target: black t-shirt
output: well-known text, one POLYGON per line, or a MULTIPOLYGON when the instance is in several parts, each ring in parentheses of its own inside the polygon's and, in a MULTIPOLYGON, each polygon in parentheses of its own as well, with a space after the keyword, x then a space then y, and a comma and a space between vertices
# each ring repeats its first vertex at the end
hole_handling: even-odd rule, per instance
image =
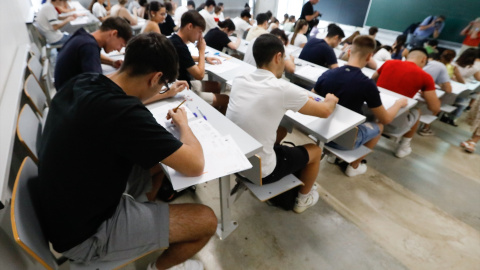
POLYGON ((217 27, 215 27, 210 30, 207 33, 204 37, 207 46, 211 47, 219 51, 222 51, 224 47, 228 47, 228 45, 231 41, 228 36, 227 34, 217 27))
MULTIPOLYGON (((309 16, 314 14, 314 9, 312 3, 309 1, 307 1, 304 5, 301 12, 299 19, 303 19, 306 20, 306 16, 309 16)), ((305 34, 307 37, 313 27, 314 25, 314 20, 310 20, 312 21, 308 21, 309 27, 309 28, 306 34, 305 34)))
POLYGON ((192 77, 188 71, 187 69, 195 65, 195 63, 187 46, 179 36, 175 34, 174 34, 169 38, 172 43, 176 49, 179 59, 179 73, 178 80, 186 80, 189 84, 191 87, 190 81, 192 77))
POLYGON ((97 42, 93 36, 85 31, 83 28, 79 28, 66 42, 58 54, 56 63, 54 76, 55 78, 55 86, 58 92, 60 89, 69 80, 77 75, 87 72, 102 73, 100 58, 100 48, 97 42))
POLYGON ((369 108, 375 108, 381 106, 382 104, 379 92, 375 82, 364 75, 360 68, 347 65, 324 72, 318 79, 314 89, 319 95, 324 96, 330 92, 339 98, 339 104, 362 115, 362 107, 365 101, 369 108))
POLYGON ((63 252, 79 244, 94 234, 102 223, 113 215, 125 190, 129 174, 134 164, 149 169, 179 149, 183 144, 162 127, 138 98, 128 95, 115 83, 101 74, 86 73, 76 77, 65 84, 63 90, 56 94, 52 102, 42 138, 39 154, 39 182, 34 195, 38 198, 40 218, 46 234, 56 251, 63 252))
POLYGON ((166 36, 170 36, 174 31, 175 26, 176 26, 170 14, 167 14, 164 23, 159 23, 159 26, 162 34, 166 36))
POLYGON ((337 59, 333 49, 326 43, 323 39, 311 38, 305 45, 300 54, 299 58, 316 64, 322 66, 329 68, 329 66, 337 63, 337 59))

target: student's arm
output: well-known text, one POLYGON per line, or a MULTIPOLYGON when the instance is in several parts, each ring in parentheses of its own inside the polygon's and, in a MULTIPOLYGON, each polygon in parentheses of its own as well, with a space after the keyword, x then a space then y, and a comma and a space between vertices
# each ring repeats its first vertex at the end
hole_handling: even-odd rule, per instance
POLYGON ((235 50, 240 46, 242 39, 239 37, 238 37, 235 42, 235 43, 230 41, 228 44, 228 47, 233 50, 235 50))
POLYGON ((336 63, 331 65, 328 67, 331 69, 333 69, 338 67, 338 63, 336 63))
POLYGON ((190 74, 197 80, 202 80, 205 74, 205 51, 206 43, 202 36, 200 38, 197 43, 197 47, 199 52, 199 55, 196 60, 194 57, 193 60, 199 63, 187 69, 190 74))
POLYGON ((161 100, 172 97, 176 95, 182 91, 186 89, 189 89, 188 83, 185 81, 177 81, 172 85, 170 86, 170 90, 164 93, 159 93, 149 99, 148 99, 143 102, 145 105, 161 100))
POLYGON ((375 70, 377 69, 377 63, 373 58, 373 57, 368 61, 367 66, 369 68, 375 70))
POLYGON ((425 30, 427 29, 435 26, 435 20, 432 19, 431 23, 429 24, 427 24, 428 22, 431 18, 431 16, 430 16, 426 18, 425 18, 423 22, 420 24, 419 29, 421 30, 425 30))
POLYGON ((334 110, 337 103, 338 103, 338 99, 335 95, 331 94, 327 94, 323 102, 318 102, 314 100, 309 98, 307 102, 299 111, 300 113, 319 117, 324 118, 328 118, 334 110))
POLYGON ((185 109, 180 107, 177 112, 169 111, 167 118, 171 118, 180 131, 180 140, 183 144, 179 149, 162 161, 162 163, 187 176, 198 176, 203 173, 205 162, 202 148, 199 142, 189 127, 185 109))
POLYGON ((119 59, 120 60, 115 60, 103 54, 101 54, 100 59, 102 64, 106 64, 118 69, 122 64, 123 62, 123 60, 119 59))
POLYGON ((63 20, 56 24, 53 24, 52 27, 55 31, 63 27, 70 22, 74 20, 75 20, 76 16, 77 15, 72 15, 67 17, 63 20))
POLYGON ((447 93, 451 93, 452 91, 452 87, 450 82, 447 82, 439 84, 441 88, 441 90, 442 90, 447 93))
POLYGON ((294 73, 295 71, 295 67, 294 58, 291 54, 290 57, 290 59, 285 60, 285 71, 289 72, 290 73, 294 73))
POLYGON ((430 90, 432 91, 424 91, 423 90, 422 95, 425 100, 427 104, 427 108, 435 115, 437 115, 440 111, 440 107, 441 103, 436 94, 436 91, 434 90, 430 90))
POLYGON ((454 78, 457 82, 465 84, 465 81, 463 77, 460 73, 459 68, 458 70, 457 66, 454 66, 454 77, 456 78, 454 78))
POLYGON ((387 111, 383 105, 382 105, 378 107, 370 109, 376 118, 381 123, 385 125, 391 123, 395 118, 399 110, 404 107, 407 106, 408 102, 406 98, 399 98, 387 111))
POLYGON ((407 58, 407 57, 409 53, 409 51, 406 47, 402 52, 402 57, 407 58))
POLYGON ((376 72, 372 75, 371 79, 376 82, 378 81, 379 74, 380 73, 376 72))
POLYGON ((111 1, 109 0, 107 0, 107 7, 105 9, 108 11, 110 11, 111 7, 111 1))
POLYGON ((316 11, 311 15, 306 15, 305 17, 306 21, 307 21, 309 22, 317 17, 318 17, 319 13, 320 12, 316 11))
POLYGON ((479 81, 480 81, 480 71, 478 71, 473 75, 476 80, 479 81))
POLYGON ((137 16, 138 15, 134 13, 133 15, 130 14, 126 8, 121 8, 118 15, 120 17, 122 17, 128 20, 132 26, 138 24, 137 16))
POLYGON ((464 36, 467 35, 469 30, 473 24, 473 22, 470 22, 460 33, 460 35, 464 36))

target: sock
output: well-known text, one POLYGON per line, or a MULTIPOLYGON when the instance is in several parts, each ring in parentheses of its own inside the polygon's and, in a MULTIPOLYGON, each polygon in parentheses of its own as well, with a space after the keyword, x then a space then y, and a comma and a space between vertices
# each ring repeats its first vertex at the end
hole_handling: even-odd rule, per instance
POLYGON ((402 138, 401 142, 399 143, 402 145, 406 145, 404 146, 410 145, 410 143, 412 139, 413 138, 404 138, 406 137, 402 138))
POLYGON ((301 200, 303 200, 307 198, 309 194, 310 193, 304 194, 303 194, 299 192, 298 193, 297 199, 298 198, 301 200))

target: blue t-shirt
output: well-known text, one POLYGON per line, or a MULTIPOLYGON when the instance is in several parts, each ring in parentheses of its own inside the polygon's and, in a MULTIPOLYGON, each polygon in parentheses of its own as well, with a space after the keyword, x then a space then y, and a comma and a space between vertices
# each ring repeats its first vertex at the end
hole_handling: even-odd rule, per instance
POLYGON ((85 31, 83 28, 79 28, 66 42, 58 54, 54 73, 56 90, 60 91, 62 86, 69 80, 78 75, 86 72, 95 73, 102 73, 100 57, 100 48, 97 42, 93 36, 85 31))
POLYGON ((429 24, 437 19, 437 16, 434 16, 432 20, 432 17, 430 16, 426 18, 425 18, 423 22, 417 27, 414 33, 414 35, 419 36, 417 37, 427 38, 433 34, 436 29, 437 29, 439 33, 443 30, 445 24, 444 22, 440 22, 436 23, 434 27, 431 27, 424 30, 420 30, 419 26, 425 26, 429 24))
POLYGON ((311 38, 305 45, 300 54, 299 58, 315 64, 329 68, 332 65, 337 63, 337 59, 333 49, 326 43, 323 39, 311 38))
POLYGON ((374 81, 363 74, 360 68, 347 65, 341 67, 326 71, 318 79, 314 89, 319 95, 324 96, 329 93, 333 94, 339 98, 339 104, 360 114, 363 114, 362 109, 364 103, 366 102, 369 108, 375 108, 381 106, 382 104, 378 89, 374 81))

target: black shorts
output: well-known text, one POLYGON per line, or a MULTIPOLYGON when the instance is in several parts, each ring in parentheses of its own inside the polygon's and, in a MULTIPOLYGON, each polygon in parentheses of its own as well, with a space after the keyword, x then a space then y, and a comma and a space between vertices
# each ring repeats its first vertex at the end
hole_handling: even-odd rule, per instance
POLYGON ((291 147, 279 145, 275 145, 274 149, 276 156, 276 166, 271 174, 267 176, 262 179, 262 184, 267 184, 275 182, 290 174, 295 174, 304 168, 305 168, 308 163, 309 159, 309 155, 307 150, 302 146, 291 147))

